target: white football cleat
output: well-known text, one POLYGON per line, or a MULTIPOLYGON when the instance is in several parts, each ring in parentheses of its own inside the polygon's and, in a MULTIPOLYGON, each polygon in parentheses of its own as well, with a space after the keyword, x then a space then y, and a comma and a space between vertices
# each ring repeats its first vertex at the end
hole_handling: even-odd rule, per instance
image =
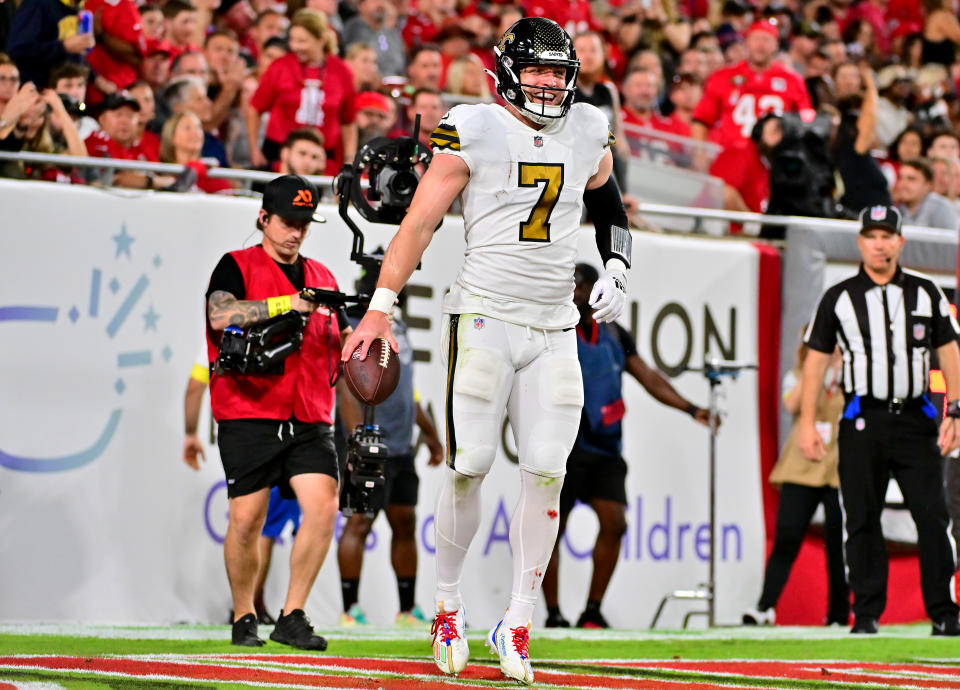
POLYGON ((521 683, 529 685, 533 682, 534 676, 528 653, 530 624, 508 629, 501 620, 489 633, 486 641, 492 652, 499 656, 501 670, 504 675, 521 683))
POLYGON ((457 674, 464 670, 469 659, 469 650, 467 641, 465 637, 465 623, 462 608, 451 612, 437 611, 432 626, 434 660, 438 668, 446 674, 457 674))
POLYGON ((775 621, 775 611, 772 607, 765 610, 761 610, 754 608, 749 609, 744 612, 742 616, 742 621, 743 625, 752 626, 761 626, 774 625, 775 621))

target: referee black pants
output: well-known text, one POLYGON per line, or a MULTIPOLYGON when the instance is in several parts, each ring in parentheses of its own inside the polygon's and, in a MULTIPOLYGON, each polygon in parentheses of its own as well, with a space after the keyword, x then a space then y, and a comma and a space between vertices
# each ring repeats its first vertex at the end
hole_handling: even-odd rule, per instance
POLYGON ((880 520, 890 473, 897 481, 917 528, 922 594, 927 614, 934 621, 958 617, 958 607, 952 596, 951 581, 955 571, 955 555, 944 497, 943 462, 937 444, 937 424, 919 409, 906 409, 899 415, 883 410, 867 409, 856 419, 842 419, 839 428, 839 473, 846 542, 845 547, 850 587, 854 594, 853 610, 857 618, 879 618, 885 608, 888 577, 887 553, 880 520))

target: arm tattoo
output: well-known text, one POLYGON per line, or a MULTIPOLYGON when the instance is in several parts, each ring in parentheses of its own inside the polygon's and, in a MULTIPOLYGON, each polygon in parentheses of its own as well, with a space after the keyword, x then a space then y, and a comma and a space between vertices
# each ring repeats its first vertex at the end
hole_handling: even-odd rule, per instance
POLYGON ((246 301, 239 301, 231 294, 225 291, 215 291, 210 296, 208 302, 208 316, 211 326, 216 330, 221 330, 228 325, 244 327, 266 320, 269 316, 266 300, 246 301))

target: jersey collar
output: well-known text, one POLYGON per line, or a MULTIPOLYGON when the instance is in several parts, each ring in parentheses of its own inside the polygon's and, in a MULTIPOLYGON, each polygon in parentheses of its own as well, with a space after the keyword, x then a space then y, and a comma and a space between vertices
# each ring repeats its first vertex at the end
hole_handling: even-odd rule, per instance
MULTIPOLYGON (((876 283, 865 270, 863 262, 861 262, 859 266, 859 270, 857 275, 858 279, 862 281, 867 288, 874 287, 882 287, 882 285, 876 283)), ((902 285, 904 273, 899 263, 898 263, 894 274, 890 281, 886 284, 902 285)))

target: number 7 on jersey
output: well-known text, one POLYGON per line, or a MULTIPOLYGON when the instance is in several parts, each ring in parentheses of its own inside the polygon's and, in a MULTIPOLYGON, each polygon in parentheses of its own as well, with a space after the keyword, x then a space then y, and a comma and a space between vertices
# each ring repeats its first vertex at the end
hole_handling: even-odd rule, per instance
POLYGON ((543 183, 543 189, 540 196, 526 221, 520 224, 520 241, 539 242, 550 242, 550 217, 559 198, 563 185, 563 164, 527 163, 519 161, 518 176, 519 187, 536 187, 543 183))

